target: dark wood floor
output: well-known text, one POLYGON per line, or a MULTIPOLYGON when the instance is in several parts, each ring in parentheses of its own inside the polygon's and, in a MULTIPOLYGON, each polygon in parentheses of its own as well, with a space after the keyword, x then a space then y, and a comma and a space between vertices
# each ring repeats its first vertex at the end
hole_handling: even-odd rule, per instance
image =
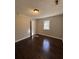
POLYGON ((33 39, 29 38, 26 39, 18 42, 15 44, 15 59, 63 59, 63 44, 61 40, 49 37, 41 35, 38 36, 40 37, 34 37, 33 39))

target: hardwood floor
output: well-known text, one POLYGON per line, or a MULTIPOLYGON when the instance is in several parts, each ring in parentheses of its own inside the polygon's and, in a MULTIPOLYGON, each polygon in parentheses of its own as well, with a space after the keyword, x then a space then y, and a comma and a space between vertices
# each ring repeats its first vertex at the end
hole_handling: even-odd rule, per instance
POLYGON ((38 36, 40 37, 35 37, 32 39, 31 37, 24 40, 20 41, 16 43, 15 44, 15 59, 63 59, 63 45, 62 41, 58 39, 45 36, 41 35, 38 36))

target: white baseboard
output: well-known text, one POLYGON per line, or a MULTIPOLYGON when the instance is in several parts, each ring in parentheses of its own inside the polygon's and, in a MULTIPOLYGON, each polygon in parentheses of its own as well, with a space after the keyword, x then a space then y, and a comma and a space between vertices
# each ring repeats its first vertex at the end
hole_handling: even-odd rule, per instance
POLYGON ((38 33, 38 34, 51 37, 53 38, 57 38, 58 39, 63 40, 63 38, 61 38, 49 35, 45 34, 38 33))
POLYGON ((18 42, 27 38, 30 37, 29 35, 28 37, 24 37, 20 39, 14 41, 17 42, 18 42))
MULTIPOLYGON (((15 39, 15 43, 25 39, 30 37, 31 36, 27 36, 20 39, 16 40, 15 39)), ((33 35, 35 35, 34 33, 33 35)))
MULTIPOLYGON (((63 41, 63 38, 61 38, 49 35, 38 33, 38 34, 51 37, 59 39, 63 41)), ((17 42, 18 42, 27 38, 30 37, 29 35, 28 37, 24 37, 20 39, 14 41, 17 42)))

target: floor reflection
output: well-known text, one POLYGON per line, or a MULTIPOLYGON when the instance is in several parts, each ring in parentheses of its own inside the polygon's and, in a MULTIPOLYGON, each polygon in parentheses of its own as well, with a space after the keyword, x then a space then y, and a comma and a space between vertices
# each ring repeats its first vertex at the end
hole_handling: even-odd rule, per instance
POLYGON ((46 53, 47 52, 49 51, 50 43, 47 39, 44 39, 43 44, 43 49, 46 53))

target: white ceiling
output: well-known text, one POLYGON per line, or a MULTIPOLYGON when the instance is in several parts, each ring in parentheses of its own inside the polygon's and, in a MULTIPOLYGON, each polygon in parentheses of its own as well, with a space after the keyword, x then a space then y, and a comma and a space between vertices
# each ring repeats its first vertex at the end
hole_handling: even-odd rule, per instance
POLYGON ((22 14, 20 15, 24 14, 23 15, 35 18, 40 18, 52 16, 60 14, 64 13, 63 12, 63 0, 59 0, 59 4, 57 5, 55 4, 55 0, 15 0, 15 6, 16 14, 22 14), (33 15, 32 10, 36 8, 39 9, 39 14, 37 15, 33 15))

